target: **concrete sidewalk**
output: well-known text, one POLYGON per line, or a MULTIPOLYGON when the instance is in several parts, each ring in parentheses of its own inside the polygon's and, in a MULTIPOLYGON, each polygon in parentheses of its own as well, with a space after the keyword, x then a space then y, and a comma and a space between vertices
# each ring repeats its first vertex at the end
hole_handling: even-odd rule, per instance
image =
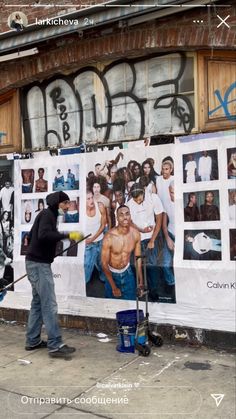
POLYGON ((49 358, 46 348, 27 353, 24 349, 25 339, 25 327, 0 321, 0 419, 28 418, 56 418, 67 419, 73 417, 84 419, 103 418, 129 419, 143 417, 149 419, 195 418, 208 419, 235 419, 235 358, 233 354, 222 351, 218 352, 204 348, 196 348, 168 345, 159 348, 153 347, 149 357, 142 357, 137 354, 123 354, 116 351, 117 337, 111 336, 109 342, 99 342, 98 337, 81 334, 76 330, 63 330, 64 341, 76 347, 77 351, 70 360, 49 358), (218 406, 212 394, 225 395, 218 406))

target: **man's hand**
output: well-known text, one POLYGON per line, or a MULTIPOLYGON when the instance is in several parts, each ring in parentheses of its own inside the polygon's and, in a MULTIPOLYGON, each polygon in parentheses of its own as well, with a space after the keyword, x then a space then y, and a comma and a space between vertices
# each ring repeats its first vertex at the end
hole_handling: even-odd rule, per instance
POLYGON ((144 294, 145 289, 144 288, 144 284, 142 283, 141 282, 138 286, 137 293, 138 291, 138 297, 142 297, 144 294))
POLYGON ((7 257, 6 258, 4 262, 4 265, 7 266, 7 265, 11 265, 12 261, 12 259, 7 257))
POLYGON ((121 152, 118 153, 119 158, 123 159, 124 158, 124 154, 121 152))
POLYGON ((147 233, 152 231, 153 230, 153 226, 149 226, 145 227, 142 231, 143 233, 147 233))
POLYGON ((93 237, 90 237, 85 240, 86 245, 88 245, 92 243, 93 243, 93 237))
POLYGON ((112 292, 114 296, 115 297, 121 297, 121 290, 119 288, 115 287, 112 288, 112 292))
POLYGON ((105 161, 105 166, 108 167, 112 164, 112 162, 108 160, 105 161))
POLYGON ((155 245, 155 242, 152 240, 151 239, 148 243, 147 248, 149 249, 153 249, 155 245))
POLYGON ((175 246, 175 244, 173 240, 169 237, 166 239, 168 248, 173 252, 174 252, 175 246))

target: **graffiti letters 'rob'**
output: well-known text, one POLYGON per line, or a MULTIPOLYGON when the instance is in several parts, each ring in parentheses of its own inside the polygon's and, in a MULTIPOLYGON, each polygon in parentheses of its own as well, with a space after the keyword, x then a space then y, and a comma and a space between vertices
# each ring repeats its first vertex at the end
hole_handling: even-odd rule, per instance
POLYGON ((147 57, 135 59, 119 60, 108 65, 101 71, 92 66, 83 68, 74 74, 67 76, 56 76, 43 84, 35 83, 22 90, 23 116, 26 147, 37 148, 44 148, 50 146, 56 146, 60 147, 78 145, 85 141, 89 143, 96 141, 103 143, 128 139, 142 139, 145 133, 151 135, 181 132, 190 133, 194 125, 194 111, 190 97, 182 93, 185 82, 190 76, 193 89, 193 74, 187 75, 186 70, 189 58, 183 53, 171 54, 167 53, 163 55, 154 54, 147 57))

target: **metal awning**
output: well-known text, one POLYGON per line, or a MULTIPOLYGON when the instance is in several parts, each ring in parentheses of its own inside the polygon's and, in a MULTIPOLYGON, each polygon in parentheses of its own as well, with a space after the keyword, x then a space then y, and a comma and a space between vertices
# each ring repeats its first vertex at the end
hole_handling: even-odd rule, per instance
POLYGON ((31 46, 35 46, 44 41, 64 36, 74 32, 83 31, 93 28, 104 26, 116 22, 127 20, 127 26, 138 24, 146 20, 155 19, 187 10, 197 7, 209 7, 211 0, 178 1, 160 0, 139 0, 135 1, 119 0, 110 1, 66 14, 56 16, 50 19, 44 24, 34 24, 28 25, 24 31, 20 32, 10 31, 0 34, 0 55, 12 51, 31 46), (62 24, 67 20, 69 24, 62 24), (54 22, 51 26, 49 21, 54 22))

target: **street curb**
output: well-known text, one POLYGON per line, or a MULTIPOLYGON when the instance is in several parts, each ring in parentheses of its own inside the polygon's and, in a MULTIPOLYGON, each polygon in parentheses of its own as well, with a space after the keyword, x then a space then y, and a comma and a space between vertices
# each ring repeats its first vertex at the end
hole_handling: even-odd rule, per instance
MULTIPOLYGON (((164 340, 164 343, 171 344, 177 344, 188 345, 194 347, 198 347, 205 346, 213 349, 235 351, 236 349, 236 337, 235 333, 231 332, 193 328, 182 326, 166 324, 157 324, 151 323, 152 330, 161 334, 164 340)), ((80 316, 76 316, 60 314, 59 319, 61 327, 72 329, 75 328, 86 333, 96 333, 101 332, 116 335, 117 333, 117 323, 115 319, 111 319, 80 316)), ((27 324, 28 310, 21 310, 2 308, 0 311, 0 321, 13 321, 22 324, 27 324)))

